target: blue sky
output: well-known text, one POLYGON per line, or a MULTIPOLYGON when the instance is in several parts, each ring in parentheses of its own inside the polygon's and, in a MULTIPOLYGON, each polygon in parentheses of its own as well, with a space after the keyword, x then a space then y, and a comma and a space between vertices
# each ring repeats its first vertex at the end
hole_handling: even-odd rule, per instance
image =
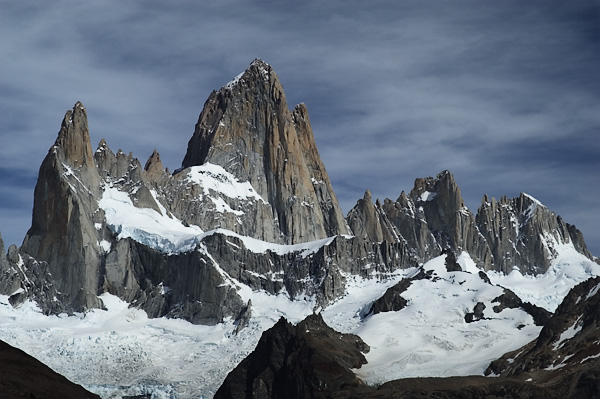
POLYGON ((318 147, 344 212, 349 210, 368 188, 376 198, 397 198, 402 190, 409 191, 416 177, 432 176, 447 168, 454 174, 468 207, 475 213, 483 195, 513 197, 526 191, 582 231, 592 253, 600 254, 600 1, 568 1, 343 1, 269 2, 220 1, 211 3, 192 1, 17 2, 0 0, 0 230, 6 244, 20 244, 30 225, 33 193, 39 166, 56 137, 64 113, 80 99, 87 108, 93 145, 104 137, 113 151, 133 152, 143 163, 156 147, 170 171, 180 166, 200 111, 211 90, 220 88, 258 57, 271 64, 281 79, 290 106, 303 101, 307 105, 318 147))

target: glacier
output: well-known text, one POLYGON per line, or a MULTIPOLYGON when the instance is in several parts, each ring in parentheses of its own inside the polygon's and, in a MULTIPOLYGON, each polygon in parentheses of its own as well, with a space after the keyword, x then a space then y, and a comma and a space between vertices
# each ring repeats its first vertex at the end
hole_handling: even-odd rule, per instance
MULTIPOLYGON (((535 338, 541 327, 535 326, 528 314, 518 309, 506 309, 497 314, 486 308, 484 315, 488 318, 474 323, 465 324, 464 315, 478 301, 489 300, 501 293, 501 288, 484 284, 477 274, 479 269, 464 251, 457 259, 464 272, 446 272, 443 255, 421 265, 436 276, 436 281, 415 281, 404 294, 409 303, 406 309, 364 317, 370 304, 401 279, 416 274, 416 268, 398 270, 392 273, 374 274, 367 279, 348 275, 346 294, 323 309, 315 308, 315 299, 309 296, 292 301, 284 290, 275 295, 253 290, 237 281, 241 297, 252 300, 252 317, 248 326, 236 335, 234 321, 230 318, 214 326, 195 325, 183 320, 147 317, 146 313, 109 294, 100 295, 107 310, 96 309, 70 317, 65 315, 45 316, 33 302, 26 302, 15 309, 10 305, 7 296, 0 296, 0 339, 34 356, 68 378, 107 399, 117 399, 123 396, 151 393, 153 398, 210 398, 231 369, 254 349, 262 332, 275 324, 282 315, 295 324, 315 311, 321 311, 325 321, 340 332, 358 334, 372 349, 366 356, 368 364, 354 371, 368 383, 377 384, 387 380, 418 376, 444 376, 482 374, 489 362, 535 338)), ((552 268, 544 275, 536 277, 524 276, 514 272, 504 277, 490 273, 493 282, 514 290, 526 300, 540 298, 539 303, 551 310, 572 286, 592 275, 600 274, 600 267, 575 251, 571 251, 568 245, 561 248, 552 268)), ((258 251, 268 249, 257 240, 244 237, 245 245, 258 251)), ((305 244, 305 251, 327 244, 327 239, 305 244)), ((290 249, 280 245, 279 250, 290 249)))

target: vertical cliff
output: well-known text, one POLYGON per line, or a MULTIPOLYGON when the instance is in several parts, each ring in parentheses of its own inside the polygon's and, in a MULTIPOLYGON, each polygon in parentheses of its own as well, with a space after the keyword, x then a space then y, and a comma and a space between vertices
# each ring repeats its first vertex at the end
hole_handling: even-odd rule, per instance
POLYGON ((59 277, 55 281, 58 290, 70 298, 75 311, 100 306, 101 302, 97 297, 98 289, 101 284, 99 255, 102 250, 99 245, 98 232, 94 224, 101 221, 101 215, 97 214, 100 191, 100 177, 96 168, 91 147, 87 119, 87 111, 81 103, 77 102, 72 110, 68 110, 62 122, 57 139, 42 163, 34 193, 34 204, 31 227, 28 231, 21 250, 37 260, 47 262, 53 275, 59 277))

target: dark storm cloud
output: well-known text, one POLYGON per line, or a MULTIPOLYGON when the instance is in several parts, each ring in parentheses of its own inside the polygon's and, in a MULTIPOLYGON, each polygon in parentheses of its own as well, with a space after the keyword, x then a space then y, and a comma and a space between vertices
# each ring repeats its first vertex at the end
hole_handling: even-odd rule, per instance
MULTIPOLYGON (((598 146, 600 81, 599 8, 597 1, 511 1, 293 2, 192 2, 88 2, 58 1, 50 3, 4 2, 0 22, 0 49, 2 68, 0 76, 0 114, 2 118, 2 216, 0 228, 5 238, 15 231, 13 242, 20 242, 28 226, 7 227, 7 197, 24 197, 27 191, 5 177, 19 169, 31 192, 40 162, 55 139, 64 112, 80 99, 87 107, 93 144, 104 137, 113 150, 131 151, 144 162, 155 147, 171 171, 179 166, 195 123, 209 92, 222 86, 258 56, 271 64, 282 80, 290 105, 306 102, 321 155, 345 212, 369 188, 375 197, 396 198, 402 190, 411 190, 414 178, 452 170, 469 206, 476 209, 483 194, 513 196, 525 190, 582 229, 593 252, 600 253, 598 228, 600 150, 598 146)), ((31 200, 22 207, 29 216, 31 200)))

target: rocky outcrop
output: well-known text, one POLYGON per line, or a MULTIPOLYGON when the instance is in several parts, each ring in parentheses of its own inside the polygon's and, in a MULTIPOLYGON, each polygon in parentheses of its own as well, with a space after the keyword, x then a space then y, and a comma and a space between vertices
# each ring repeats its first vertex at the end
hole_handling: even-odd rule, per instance
MULTIPOLYGON (((279 79, 270 66, 260 60, 255 60, 243 74, 218 91, 213 92, 208 99, 200 116, 182 164, 183 169, 208 163, 220 166, 243 182, 248 181, 270 208, 268 214, 268 223, 248 235, 271 242, 295 243, 306 242, 349 232, 324 166, 317 151, 306 107, 302 103, 290 111, 279 79)), ((255 219, 248 220, 242 216, 242 224, 253 223, 255 219)), ((229 225, 221 225, 223 227, 236 231, 229 225)))
POLYGON ((13 245, 10 246, 6 255, 4 251, 4 244, 0 234, 0 294, 9 296, 8 300, 11 305, 15 307, 19 306, 26 300, 31 300, 37 303, 45 314, 52 314, 67 313, 71 310, 65 306, 65 296, 57 290, 48 266, 47 262, 40 262, 25 254, 20 254, 17 247, 13 245))
POLYGON ((107 255, 105 261, 105 275, 103 291, 116 295, 135 306, 144 310, 151 317, 159 317, 180 318, 196 324, 205 324, 212 325, 222 322, 225 317, 233 317, 239 313, 244 304, 238 294, 235 282, 221 272, 208 253, 204 251, 194 251, 171 256, 152 249, 131 239, 123 239, 117 242, 116 248, 107 255))
MULTIPOLYGON (((543 384, 524 381, 522 379, 501 377, 491 378, 479 376, 467 376, 463 377, 429 378, 413 378, 396 380, 385 383, 375 389, 358 389, 343 391, 331 396, 332 399, 353 399, 357 398, 374 399, 465 399, 488 398, 535 399, 566 399, 593 398, 576 387, 572 388, 569 380, 553 380, 543 384)), ((593 374, 588 376, 594 378, 593 374)))
POLYGON ((484 238, 477 229, 474 216, 464 205, 460 191, 451 173, 445 170, 435 177, 417 178, 413 188, 408 195, 403 192, 396 201, 387 199, 381 204, 378 200, 373 207, 370 195, 366 195, 348 214, 348 221, 353 230, 359 231, 371 239, 399 241, 405 242, 416 258, 423 262, 441 254, 444 250, 450 250, 456 253, 467 251, 478 265, 484 268, 491 268, 491 252, 484 238))
POLYGON ((280 253, 270 250, 258 253, 246 247, 242 239, 223 233, 212 234, 203 238, 202 243, 211 258, 227 276, 255 290, 263 290, 274 295, 284 289, 293 300, 309 296, 315 297, 317 306, 325 306, 345 293, 346 277, 350 275, 366 278, 376 278, 387 275, 393 270, 417 266, 402 243, 373 243, 353 237, 337 236, 312 247, 292 249, 280 253))
POLYGON ((363 352, 368 352, 369 348, 358 336, 339 333, 327 326, 320 315, 311 315, 294 327, 282 317, 271 329, 264 332, 255 350, 238 365, 227 377, 213 398, 243 398, 264 399, 290 398, 323 399, 343 390, 364 385, 351 370, 362 366, 366 362, 363 352))
MULTIPOLYGON (((547 371, 558 370, 581 371, 591 367, 600 371, 600 277, 595 277, 587 280, 574 287, 545 324, 540 333, 537 340, 515 351, 508 353, 498 360, 493 362, 485 373, 506 376, 530 375, 535 377, 547 371)), ((600 385, 596 385, 596 395, 600 394, 600 385)))
POLYGON ((148 179, 152 182, 158 183, 162 177, 168 174, 163 165, 159 154, 155 148, 152 155, 148 159, 144 166, 144 170, 148 179))
POLYGON ((486 269, 490 264, 490 251, 484 238, 477 230, 473 214, 465 206, 460 191, 452 174, 448 171, 442 171, 435 179, 430 177, 415 180, 415 184, 410 196, 417 209, 421 210, 429 228, 439 246, 444 249, 451 249, 456 253, 463 251, 468 252, 476 263, 486 269))
POLYGON ((501 312, 503 309, 508 308, 512 309, 521 308, 531 315, 534 320, 534 323, 538 326, 544 326, 552 315, 553 314, 545 309, 528 302, 524 302, 511 290, 504 288, 504 293, 491 301, 494 303, 499 303, 493 307, 493 311, 497 313, 501 312))
POLYGON ((373 242, 379 242, 386 241, 391 242, 398 241, 398 237, 395 233, 394 227, 390 223, 385 213, 382 212, 381 205, 378 201, 374 205, 372 199, 371 193, 368 189, 364 195, 363 199, 359 200, 353 209, 348 213, 347 218, 348 224, 355 236, 373 242))
POLYGON ((489 244, 492 253, 494 269, 508 274, 516 266, 522 273, 533 274, 544 273, 549 267, 556 254, 558 244, 572 243, 577 251, 589 258, 594 259, 586 247, 581 234, 574 226, 569 225, 534 198, 522 192, 519 197, 509 199, 503 196, 499 202, 493 198, 489 201, 486 195, 477 213, 476 222, 479 230, 489 244))
POLYGON ((410 277, 404 278, 398 283, 386 290, 383 296, 374 301, 369 310, 368 315, 401 310, 406 306, 408 302, 402 295, 410 286, 413 281, 427 278, 431 278, 431 272, 427 273, 421 267, 418 272, 414 276, 410 277))
POLYGON ((52 399, 100 399, 100 397, 71 382, 42 363, 20 350, 0 341, 0 376, 0 390, 2 398, 7 399, 37 398, 52 399))

